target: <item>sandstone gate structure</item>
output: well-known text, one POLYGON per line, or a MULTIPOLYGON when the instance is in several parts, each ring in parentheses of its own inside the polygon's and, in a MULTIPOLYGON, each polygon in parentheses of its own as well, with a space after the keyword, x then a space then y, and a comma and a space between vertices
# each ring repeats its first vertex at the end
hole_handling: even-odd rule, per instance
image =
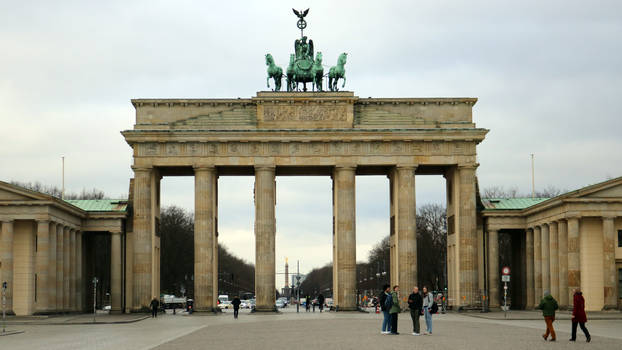
POLYGON ((387 175, 390 181, 390 199, 391 283, 409 288, 417 282, 415 174, 437 174, 446 177, 447 189, 449 301, 455 306, 472 306, 479 302, 480 279, 478 271, 478 247, 476 201, 476 147, 484 138, 488 130, 476 127, 472 119, 472 108, 477 98, 359 98, 350 92, 294 93, 286 92, 259 92, 255 98, 243 99, 135 99, 136 123, 133 129, 121 132, 133 150, 133 221, 127 228, 126 249, 126 311, 145 309, 153 296, 159 295, 159 246, 160 179, 164 176, 195 176, 195 239, 194 296, 196 310, 210 311, 216 307, 218 275, 218 222, 217 218, 218 176, 255 175, 256 311, 272 311, 275 307, 275 175, 308 175, 331 176, 333 183, 333 294, 337 310, 356 310, 356 272, 355 175, 387 175))

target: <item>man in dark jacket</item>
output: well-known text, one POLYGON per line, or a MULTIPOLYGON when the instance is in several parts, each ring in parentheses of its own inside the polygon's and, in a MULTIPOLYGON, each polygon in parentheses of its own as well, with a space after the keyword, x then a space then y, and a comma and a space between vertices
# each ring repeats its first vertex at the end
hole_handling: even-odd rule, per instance
POLYGON ((587 321, 587 317, 585 311, 585 302, 581 290, 578 288, 574 290, 573 302, 572 321, 572 330, 571 337, 570 341, 576 341, 577 324, 579 325, 586 337, 586 341, 589 342, 591 341, 591 337, 585 325, 587 321))
POLYGON ((546 323, 546 331, 542 336, 546 341, 550 333, 551 341, 556 341, 556 335, 555 331, 553 327, 553 323, 555 320, 555 312, 558 308, 558 304, 556 300, 552 297, 548 291, 544 291, 544 296, 541 301, 537 309, 541 309, 546 323))
POLYGON ((158 309, 159 305, 159 301, 154 296, 150 304, 152 313, 152 318, 156 318, 157 316, 158 309))
POLYGON ((420 294, 419 295, 419 290, 417 286, 415 286, 412 293, 408 298, 408 302, 411 316, 413 324, 413 335, 417 336, 420 335, 420 328, 419 317, 420 317, 423 304, 423 300, 420 294))
POLYGON ((234 311, 234 318, 237 319, 238 317, 239 309, 241 302, 240 298, 237 296, 235 296, 232 302, 233 307, 234 311))
POLYGON ((318 299, 319 309, 321 313, 323 311, 324 303, 325 299, 323 295, 320 293, 317 299, 318 299))

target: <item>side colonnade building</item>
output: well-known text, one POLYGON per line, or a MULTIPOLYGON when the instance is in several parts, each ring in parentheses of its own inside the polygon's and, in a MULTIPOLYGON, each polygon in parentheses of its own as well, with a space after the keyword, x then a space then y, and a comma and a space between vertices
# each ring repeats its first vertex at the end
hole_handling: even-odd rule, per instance
POLYGON ((499 307, 503 301, 503 285, 500 279, 501 269, 499 245, 500 235, 505 234, 511 245, 511 257, 506 257, 506 263, 511 266, 510 296, 513 308, 532 309, 538 305, 545 291, 550 292, 563 309, 572 309, 573 289, 581 288, 586 302, 586 310, 593 311, 621 308, 622 302, 622 176, 552 198, 522 198, 500 199, 483 198, 481 214, 485 227, 487 251, 486 273, 491 307, 499 307))
POLYGON ((91 280, 97 273, 100 280, 100 297, 105 298, 109 290, 109 300, 100 299, 97 304, 110 303, 113 311, 122 311, 123 278, 122 273, 127 200, 65 200, 0 181, 0 282, 7 282, 6 299, 6 314, 25 315, 80 312, 93 309, 93 286, 91 280), (95 261, 96 256, 103 256, 109 265, 101 267, 101 261, 95 261), (108 244, 96 243, 97 237, 104 237, 108 244), (107 249, 104 253, 95 250, 107 249))

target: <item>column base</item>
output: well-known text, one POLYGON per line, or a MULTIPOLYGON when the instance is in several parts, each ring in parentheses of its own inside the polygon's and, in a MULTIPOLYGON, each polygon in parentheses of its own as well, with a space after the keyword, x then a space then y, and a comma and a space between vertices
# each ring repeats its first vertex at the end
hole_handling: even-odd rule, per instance
POLYGON ((358 311, 358 307, 344 307, 336 306, 335 309, 336 312, 356 311, 358 311))
POLYGON ((251 313, 280 313, 276 307, 277 306, 272 306, 274 307, 257 307, 253 309, 252 309, 251 313))
POLYGON ((197 312, 202 313, 213 313, 215 314, 222 313, 222 311, 220 308, 216 307, 214 308, 207 308, 195 309, 192 311, 193 313, 197 312))

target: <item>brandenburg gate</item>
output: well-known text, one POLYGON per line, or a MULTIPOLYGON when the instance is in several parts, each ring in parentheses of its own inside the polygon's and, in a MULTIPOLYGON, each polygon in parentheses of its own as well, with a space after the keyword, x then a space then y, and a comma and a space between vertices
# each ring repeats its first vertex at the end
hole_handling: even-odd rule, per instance
POLYGON ((417 283, 417 260, 415 174, 444 175, 447 184, 448 262, 449 297, 455 306, 476 305, 479 296, 478 251, 476 227, 476 147, 484 138, 488 130, 476 127, 471 115, 476 98, 359 98, 351 92, 258 92, 256 97, 229 99, 135 99, 136 123, 133 129, 121 132, 133 150, 134 177, 132 184, 133 222, 127 229, 126 260, 126 304, 129 312, 147 308, 152 297, 160 294, 160 240, 159 236, 160 180, 163 176, 195 176, 194 290, 195 310, 211 311, 216 308, 218 284, 218 176, 254 176, 256 266, 255 271, 256 310, 275 311, 275 247, 276 233, 275 212, 276 176, 301 175, 331 176, 333 183, 333 299, 337 310, 356 310, 356 268, 355 183, 356 175, 386 175, 390 182, 390 207, 391 285, 399 284, 406 291, 417 283))

